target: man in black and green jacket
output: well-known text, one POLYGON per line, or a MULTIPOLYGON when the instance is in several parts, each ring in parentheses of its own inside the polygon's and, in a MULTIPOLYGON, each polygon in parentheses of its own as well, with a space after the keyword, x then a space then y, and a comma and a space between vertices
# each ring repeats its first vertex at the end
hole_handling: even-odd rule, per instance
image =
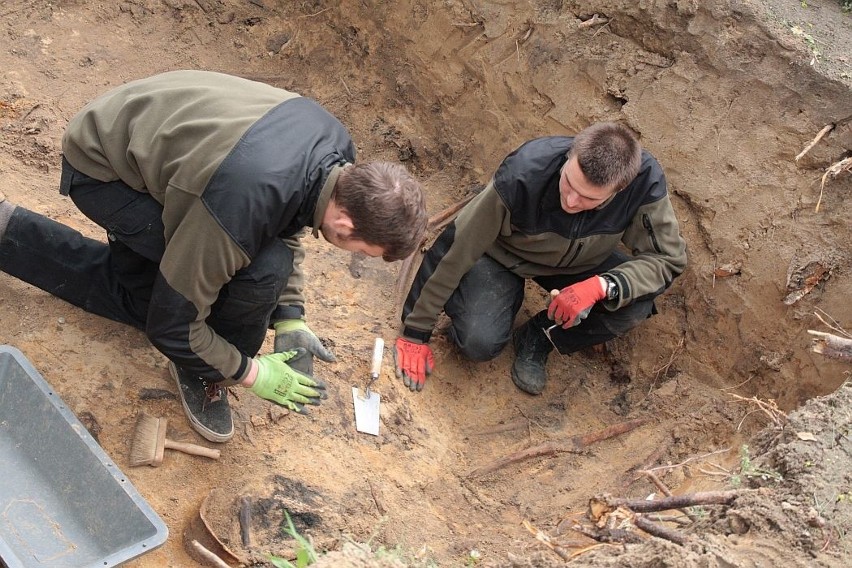
POLYGON ((445 229, 426 254, 402 309, 403 330, 393 349, 397 372, 411 390, 421 390, 435 363, 428 342, 442 309, 453 322, 447 333, 469 359, 481 361, 493 359, 512 338, 517 355, 510 374, 517 387, 531 394, 541 394, 546 384, 545 362, 554 347, 565 354, 618 337, 654 313, 654 298, 666 290, 687 265, 686 249, 668 195, 664 174, 658 162, 642 148, 630 130, 616 123, 597 123, 574 137, 547 137, 529 141, 506 157, 485 189, 461 210, 457 218, 445 229), (512 325, 524 299, 525 279, 531 279, 553 295, 548 305, 512 333, 512 325))
POLYGON ((335 359, 306 325, 301 264, 305 253, 299 240, 305 226, 339 248, 396 261, 409 255, 423 240, 427 219, 422 189, 402 166, 380 162, 355 164, 355 147, 345 127, 314 101, 283 89, 227 75, 200 71, 174 71, 125 84, 97 98, 70 120, 64 138, 60 193, 70 196, 81 211, 106 230, 107 243, 83 237, 79 232, 0 198, 0 269, 91 312, 144 330, 154 346, 167 356, 191 426, 212 442, 229 440, 234 432, 226 387, 239 384, 266 399, 300 412, 324 396, 324 384, 312 376, 314 356, 330 362, 335 359), (274 354, 256 357, 269 327, 275 328, 274 354))

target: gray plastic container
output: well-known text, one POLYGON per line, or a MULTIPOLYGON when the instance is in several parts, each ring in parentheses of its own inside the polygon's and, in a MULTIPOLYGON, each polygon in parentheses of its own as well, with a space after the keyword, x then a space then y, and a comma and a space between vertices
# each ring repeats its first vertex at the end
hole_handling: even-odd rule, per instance
POLYGON ((118 565, 162 545, 168 537, 167 527, 44 379, 18 349, 0 345, 0 565, 9 568, 100 568, 118 565))

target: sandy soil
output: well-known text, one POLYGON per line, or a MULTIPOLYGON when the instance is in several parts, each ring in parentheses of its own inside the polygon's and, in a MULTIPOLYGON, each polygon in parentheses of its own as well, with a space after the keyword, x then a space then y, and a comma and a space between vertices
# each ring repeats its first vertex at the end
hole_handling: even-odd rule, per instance
MULTIPOLYGON (((659 302, 660 315, 603 351, 550 359, 551 382, 542 397, 525 396, 510 381, 511 348, 491 363, 474 364, 461 359, 441 336, 433 340, 438 368, 421 394, 411 394, 395 379, 388 356, 376 390, 382 394, 382 426, 378 438, 355 432, 350 390, 367 378, 374 337, 395 338, 400 307, 395 285, 400 265, 352 256, 311 238, 307 262, 309 323, 337 354, 339 362, 316 369, 330 384, 330 398, 308 418, 286 415, 248 394, 233 402, 239 432, 216 463, 171 452, 161 468, 129 468, 129 442, 139 409, 169 419, 171 438, 203 443, 186 425, 162 356, 136 331, 83 312, 0 273, 0 342, 20 348, 80 418, 170 527, 168 544, 130 563, 136 567, 193 566, 185 538, 207 539, 199 513, 236 560, 249 563, 292 550, 293 542, 280 530, 285 510, 321 550, 339 549, 346 539, 402 549, 441 566, 468 566, 476 549, 483 565, 543 565, 561 560, 524 529, 524 521, 555 538, 570 553, 594 542, 569 529, 596 493, 642 498, 658 490, 636 470, 654 466, 675 494, 765 484, 727 510, 712 509, 686 530, 704 544, 681 547, 659 538, 624 548, 602 547, 577 556, 572 564, 637 566, 658 557, 674 565, 771 565, 776 553, 802 565, 842 566, 850 563, 849 393, 842 385, 850 367, 811 352, 808 329, 829 330, 814 314, 820 310, 852 329, 850 226, 852 175, 839 175, 820 187, 822 173, 852 150, 852 61, 852 19, 837 2, 659 1, 467 0, 428 1, 148 0, 127 1, 6 0, 0 8, 0 189, 16 203, 103 238, 58 191, 59 142, 67 120, 92 97, 122 82, 171 69, 198 68, 234 73, 296 91, 319 100, 351 129, 362 159, 400 159, 425 183, 431 212, 439 212, 485 182, 504 155, 532 136, 574 133, 594 120, 620 120, 632 126, 665 167, 690 253, 690 269, 659 302), (481 476, 476 471, 511 452, 588 433, 635 418, 647 421, 635 430, 585 448, 521 461, 481 476), (781 429, 750 398, 775 402, 784 413, 837 390, 834 398, 814 400, 781 429), (240 542, 237 509, 241 496, 253 502, 252 547, 240 542), (742 473, 744 444, 751 460, 785 481, 742 473), (829 123, 837 126, 797 163, 794 157, 829 123), (801 462, 784 457, 799 443, 801 462), (813 433, 816 441, 799 440, 800 432, 813 433)), ((531 289, 521 319, 541 308, 543 295, 531 289)))

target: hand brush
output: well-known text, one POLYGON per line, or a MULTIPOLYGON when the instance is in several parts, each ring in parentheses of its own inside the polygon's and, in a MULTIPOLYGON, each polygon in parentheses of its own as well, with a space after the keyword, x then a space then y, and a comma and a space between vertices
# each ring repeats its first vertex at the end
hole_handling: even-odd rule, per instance
POLYGON ((219 450, 188 443, 179 442, 171 440, 166 437, 167 419, 154 417, 144 412, 139 412, 135 433, 131 444, 130 461, 130 466, 137 466, 148 465, 156 467, 162 463, 164 456, 165 449, 171 449, 180 451, 184 453, 217 459, 221 456, 219 450))

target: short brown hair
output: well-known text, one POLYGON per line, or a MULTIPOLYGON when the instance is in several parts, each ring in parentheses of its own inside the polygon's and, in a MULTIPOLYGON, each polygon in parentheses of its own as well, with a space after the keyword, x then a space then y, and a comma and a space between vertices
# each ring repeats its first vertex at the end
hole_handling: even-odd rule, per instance
POLYGON ((568 159, 576 157, 581 170, 591 184, 603 188, 610 188, 617 192, 625 188, 638 174, 642 161, 640 144, 631 130, 621 124, 610 122, 595 123, 586 128, 575 137, 573 144, 567 155, 568 159))
POLYGON ((428 221, 424 194, 419 183, 403 165, 386 162, 371 162, 348 166, 341 172, 332 198, 351 218, 353 225, 351 238, 362 240, 369 244, 382 247, 384 260, 389 262, 406 258, 423 242, 428 221))

